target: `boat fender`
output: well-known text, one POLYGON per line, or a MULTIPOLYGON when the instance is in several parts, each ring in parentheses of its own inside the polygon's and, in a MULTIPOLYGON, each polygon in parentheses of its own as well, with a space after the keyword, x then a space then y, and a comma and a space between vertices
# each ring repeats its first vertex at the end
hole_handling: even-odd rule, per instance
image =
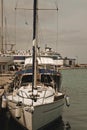
POLYGON ((19 102, 18 103, 16 106, 15 112, 15 116, 18 120, 21 116, 22 112, 22 104, 23 103, 19 102))
POLYGON ((3 110, 4 109, 7 107, 7 100, 5 96, 3 94, 2 99, 2 106, 1 104, 3 110))
POLYGON ((66 105, 68 108, 70 105, 70 98, 67 94, 65 97, 66 105))

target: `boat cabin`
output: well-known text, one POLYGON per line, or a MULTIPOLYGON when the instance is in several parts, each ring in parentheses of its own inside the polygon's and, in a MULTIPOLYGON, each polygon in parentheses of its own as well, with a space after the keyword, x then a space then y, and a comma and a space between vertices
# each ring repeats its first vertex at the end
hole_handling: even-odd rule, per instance
MULTIPOLYGON (((46 86, 50 86, 55 88, 56 90, 56 87, 58 91, 60 91, 61 81, 61 76, 59 72, 57 73, 53 71, 49 70, 41 69, 39 70, 39 74, 37 74, 37 85, 42 84, 46 86)), ((18 88, 22 86, 27 86, 28 84, 32 84, 32 75, 31 71, 33 70, 25 70, 27 71, 23 71, 17 72, 13 81, 13 88, 16 87, 14 88, 18 88)))

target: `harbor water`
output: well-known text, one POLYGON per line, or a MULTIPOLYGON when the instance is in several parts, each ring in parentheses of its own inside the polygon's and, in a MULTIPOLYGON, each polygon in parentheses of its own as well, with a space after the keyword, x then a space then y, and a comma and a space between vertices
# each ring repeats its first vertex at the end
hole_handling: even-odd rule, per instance
MULTIPOLYGON (((69 95, 70 99, 70 105, 68 108, 65 104, 64 109, 64 110, 62 118, 59 122, 59 120, 55 122, 46 128, 42 129, 45 130, 76 130, 87 130, 87 69, 69 69, 65 70, 62 70, 62 89, 69 95)), ((8 118, 9 114, 8 113, 4 114, 3 115, 4 111, 2 112, 3 116, 0 115, 0 129, 3 130, 24 130, 24 128, 23 128, 19 125, 12 119, 10 119, 8 118)))

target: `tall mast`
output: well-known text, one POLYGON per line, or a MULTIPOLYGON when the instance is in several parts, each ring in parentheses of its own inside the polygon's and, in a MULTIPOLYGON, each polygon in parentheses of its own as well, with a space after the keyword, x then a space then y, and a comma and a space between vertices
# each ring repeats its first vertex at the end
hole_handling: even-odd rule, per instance
POLYGON ((7 21, 5 16, 5 53, 7 50, 7 21))
POLYGON ((37 4, 38 0, 34 0, 33 7, 33 54, 32 67, 33 74, 32 83, 32 91, 33 93, 33 88, 36 88, 36 72, 37 68, 36 67, 37 61, 36 57, 37 53, 36 55, 37 49, 37 39, 36 41, 37 33, 36 35, 37 31, 37 26, 36 28, 37 24, 37 4))
POLYGON ((3 54, 4 49, 3 51, 3 0, 1 0, 1 51, 3 54))

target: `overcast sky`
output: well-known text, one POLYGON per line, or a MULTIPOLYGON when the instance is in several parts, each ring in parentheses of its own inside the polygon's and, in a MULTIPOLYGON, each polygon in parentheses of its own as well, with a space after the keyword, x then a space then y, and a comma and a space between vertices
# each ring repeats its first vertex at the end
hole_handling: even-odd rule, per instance
MULTIPOLYGON (((39 39, 39 45, 43 48, 44 48, 46 44, 51 47, 55 50, 59 52, 63 57, 78 58, 78 61, 81 63, 87 63, 87 24, 87 0, 38 0, 39 4, 39 8, 56 8, 57 5, 59 9, 57 13, 57 11, 39 11, 39 25, 38 29, 39 39), (57 36, 57 22, 58 24, 58 38, 57 36), (58 23, 57 20, 57 14, 58 14, 58 23)), ((14 43, 15 41, 15 26, 16 28, 16 49, 31 49, 32 43, 32 11, 17 10, 15 11, 16 4, 19 9, 19 7, 28 8, 32 8, 32 6, 33 0, 4 0, 4 18, 6 15, 7 23, 7 41, 11 43, 14 43), (16 27, 15 24, 15 13, 16 15, 16 27)), ((1 5, 0 7, 1 9, 1 5)), ((0 22, 1 24, 1 20, 0 22)))

